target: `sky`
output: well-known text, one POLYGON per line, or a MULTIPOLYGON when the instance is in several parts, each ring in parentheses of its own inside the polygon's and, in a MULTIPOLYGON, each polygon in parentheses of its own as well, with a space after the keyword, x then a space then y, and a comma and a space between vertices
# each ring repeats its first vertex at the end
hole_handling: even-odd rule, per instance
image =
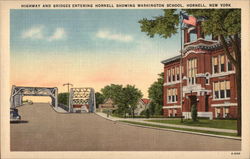
POLYGON ((163 72, 163 65, 161 61, 179 54, 180 46, 180 38, 178 34, 169 39, 165 39, 158 36, 151 38, 141 31, 138 21, 143 18, 151 19, 156 16, 163 15, 163 10, 145 9, 102 9, 70 10, 15 10, 10 11, 10 46, 11 68, 11 85, 50 87, 58 87, 59 92, 67 92, 67 87, 62 85, 68 82, 72 83, 75 87, 92 87, 97 91, 106 86, 112 84, 133 85, 142 91, 143 95, 147 98, 147 93, 148 89, 153 82, 157 80, 159 73, 163 72))

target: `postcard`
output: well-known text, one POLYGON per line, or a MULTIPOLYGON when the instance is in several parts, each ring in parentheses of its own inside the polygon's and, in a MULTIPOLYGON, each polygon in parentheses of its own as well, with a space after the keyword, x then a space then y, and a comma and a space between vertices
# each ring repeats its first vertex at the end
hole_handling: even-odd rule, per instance
POLYGON ((249 0, 238 1, 234 0, 201 2, 192 0, 188 1, 76 1, 0 1, 1 35, 1 158, 138 158, 216 158, 220 159, 233 158, 249 158, 249 99, 248 87, 249 75, 249 14, 249 0))

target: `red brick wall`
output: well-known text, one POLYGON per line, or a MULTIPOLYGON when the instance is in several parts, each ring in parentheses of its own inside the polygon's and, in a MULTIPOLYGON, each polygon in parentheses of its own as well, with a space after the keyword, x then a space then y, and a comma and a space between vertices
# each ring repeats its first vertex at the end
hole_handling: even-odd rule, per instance
MULTIPOLYGON (((218 77, 214 77, 209 79, 209 84, 206 84, 206 78, 204 77, 197 77, 196 80, 196 84, 200 84, 201 85, 203 89, 209 90, 212 92, 207 92, 206 95, 210 95, 208 101, 209 108, 208 112, 213 112, 213 116, 215 117, 215 108, 210 106, 213 104, 224 104, 225 102, 236 103, 237 103, 236 85, 235 78, 235 74, 231 74, 229 75, 218 77), (229 80, 230 82, 231 97, 227 100, 215 100, 211 97, 213 97, 213 82, 219 81, 223 81, 224 80, 229 80)), ((200 52, 204 52, 202 53, 195 53, 193 52, 184 57, 182 61, 182 65, 184 69, 184 73, 183 76, 187 76, 187 60, 192 58, 196 58, 198 59, 197 68, 198 68, 197 73, 200 74, 204 74, 209 73, 211 76, 212 72, 212 58, 213 56, 217 56, 221 54, 224 54, 223 49, 219 49, 221 50, 217 50, 210 52, 203 50, 195 50, 193 51, 200 52)), ((164 106, 167 106, 180 105, 180 84, 173 84, 175 85, 168 86, 164 86, 164 97, 163 102, 164 100, 164 106), (178 88, 178 102, 176 103, 167 103, 167 89, 169 88, 178 88)), ((205 94, 201 95, 203 96, 197 96, 198 101, 197 104, 197 108, 199 112, 205 112, 205 94)), ((187 93, 183 99, 184 101, 182 109, 183 112, 189 112, 191 111, 190 102, 189 96, 192 94, 188 93, 187 93)), ((164 80, 165 84, 167 82, 166 78, 167 70, 172 67, 180 65, 180 61, 175 61, 164 66, 164 80)), ((235 106, 230 106, 229 109, 230 114, 232 118, 236 118, 236 111, 237 107, 235 106)), ((197 41, 187 44, 188 45, 196 44, 200 43, 209 44, 213 44, 214 42, 209 41, 205 41, 201 39, 197 41)), ((165 116, 168 116, 168 111, 169 110, 165 109, 163 111, 165 116)), ((187 86, 187 80, 183 80, 182 86, 187 86)), ((181 109, 178 109, 178 115, 182 114, 180 113, 181 109)), ((197 93, 193 92, 192 95, 197 95, 197 93)), ((222 108, 221 107, 221 112, 223 112, 222 108)), ((226 72, 226 67, 225 70, 226 72)))

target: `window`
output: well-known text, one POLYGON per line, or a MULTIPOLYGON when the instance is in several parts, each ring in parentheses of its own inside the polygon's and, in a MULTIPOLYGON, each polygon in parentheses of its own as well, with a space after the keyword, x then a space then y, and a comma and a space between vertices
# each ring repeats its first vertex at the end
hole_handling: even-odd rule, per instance
POLYGON ((180 79, 180 67, 178 67, 180 66, 176 67, 176 80, 179 81, 180 79))
POLYGON ((178 100, 177 92, 177 88, 170 88, 169 90, 168 88, 167 95, 168 103, 176 103, 178 100))
POLYGON ((220 82, 215 82, 214 85, 214 99, 221 99, 230 98, 230 81, 218 81, 220 82))
POLYGON ((224 72, 225 70, 225 57, 226 56, 222 55, 220 57, 220 72, 224 72))
POLYGON ((219 98, 219 82, 215 82, 217 83, 214 83, 214 98, 217 99, 219 98))
POLYGON ((168 82, 171 82, 171 70, 169 69, 167 74, 168 76, 168 82))
POLYGON ((224 107, 223 110, 223 117, 225 118, 229 118, 229 108, 228 107, 224 107))
POLYGON ((205 83, 205 84, 209 84, 209 74, 206 74, 205 83))
POLYGON ((226 81, 226 98, 230 98, 231 97, 230 86, 230 81, 226 81))
POLYGON ((168 110, 169 116, 172 116, 172 110, 170 109, 168 110))
POLYGON ((216 56, 214 57, 213 58, 213 63, 212 61, 213 69, 213 73, 218 73, 219 72, 218 69, 218 57, 216 56))
POLYGON ((189 59, 187 64, 188 66, 187 65, 188 71, 187 69, 188 76, 188 80, 189 84, 193 84, 192 85, 196 83, 196 82, 195 78, 196 80, 197 68, 197 59, 195 58, 191 59, 189 59))
POLYGON ((172 68, 171 74, 172 76, 172 81, 175 81, 175 68, 172 68))
POLYGON ((218 118, 220 117, 220 108, 215 108, 215 117, 218 118))
POLYGON ((173 109, 173 116, 177 116, 177 109, 173 109))

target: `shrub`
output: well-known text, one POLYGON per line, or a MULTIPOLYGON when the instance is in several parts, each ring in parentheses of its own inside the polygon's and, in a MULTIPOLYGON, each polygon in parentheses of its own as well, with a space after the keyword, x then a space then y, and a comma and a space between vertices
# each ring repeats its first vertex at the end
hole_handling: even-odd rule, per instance
POLYGON ((191 113, 192 119, 193 121, 197 121, 197 109, 196 104, 193 104, 191 108, 191 113))

